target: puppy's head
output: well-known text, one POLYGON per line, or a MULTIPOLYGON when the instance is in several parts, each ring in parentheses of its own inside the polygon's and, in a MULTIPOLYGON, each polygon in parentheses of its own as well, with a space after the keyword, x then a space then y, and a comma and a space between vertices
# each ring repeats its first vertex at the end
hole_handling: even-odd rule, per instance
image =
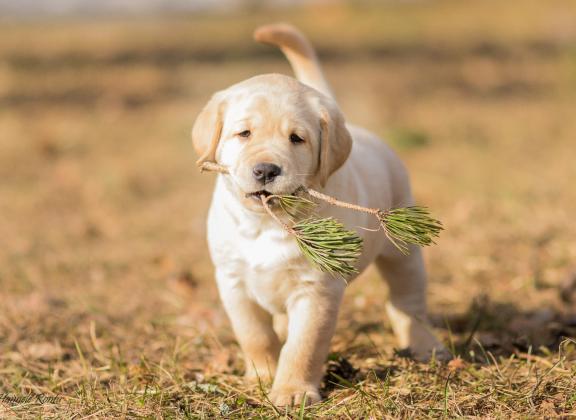
POLYGON ((199 156, 198 164, 208 161, 215 161, 229 167, 230 177, 226 177, 228 187, 247 208, 257 211, 262 211, 259 194, 291 194, 301 186, 312 187, 319 185, 324 186, 329 176, 343 164, 349 155, 352 145, 351 137, 345 126, 344 119, 333 100, 289 77, 278 75, 263 75, 247 80, 215 94, 196 119, 192 133, 194 147, 199 156))

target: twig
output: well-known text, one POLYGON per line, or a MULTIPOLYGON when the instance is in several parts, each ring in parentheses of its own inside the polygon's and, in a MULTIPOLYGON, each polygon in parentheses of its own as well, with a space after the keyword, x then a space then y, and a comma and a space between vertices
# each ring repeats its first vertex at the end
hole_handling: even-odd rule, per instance
POLYGON ((225 174, 229 174, 229 171, 227 167, 214 162, 210 162, 206 161, 201 164, 200 169, 201 172, 208 171, 217 172, 225 174))
POLYGON ((311 196, 327 202, 332 205, 340 207, 372 214, 377 218, 381 227, 389 239, 403 254, 409 254, 408 244, 415 244, 421 246, 427 246, 435 243, 432 238, 437 237, 443 228, 441 222, 431 217, 426 207, 417 206, 411 206, 393 209, 386 211, 376 208, 365 207, 342 201, 309 188, 302 188, 311 196))
POLYGON ((321 200, 325 201, 330 204, 336 206, 349 209, 363 212, 375 215, 381 210, 376 208, 371 208, 365 207, 350 203, 341 201, 335 198, 312 189, 306 188, 301 188, 310 195, 321 200))

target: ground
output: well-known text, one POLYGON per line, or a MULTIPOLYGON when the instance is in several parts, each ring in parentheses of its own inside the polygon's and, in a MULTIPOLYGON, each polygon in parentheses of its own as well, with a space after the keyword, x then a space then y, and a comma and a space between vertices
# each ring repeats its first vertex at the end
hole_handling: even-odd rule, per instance
POLYGON ((350 418, 455 417, 510 418, 576 417, 576 200, 574 152, 576 133, 576 3, 567 1, 446 1, 314 7, 288 12, 252 10, 240 16, 168 17, 154 19, 4 23, 0 35, 0 416, 126 418, 302 417, 350 418), (250 388, 242 382, 243 362, 217 295, 205 239, 205 221, 214 175, 198 173, 188 134, 196 114, 212 93, 249 76, 265 72, 291 73, 280 52, 251 43, 250 32, 256 25, 282 19, 301 25, 317 46, 346 118, 387 138, 409 167, 418 204, 427 205, 446 227, 437 245, 427 249, 430 314, 438 333, 457 358, 449 364, 415 363, 398 352, 383 309, 388 291, 372 269, 349 286, 323 384, 324 402, 306 409, 283 410, 272 406, 266 398, 267 384, 250 388))

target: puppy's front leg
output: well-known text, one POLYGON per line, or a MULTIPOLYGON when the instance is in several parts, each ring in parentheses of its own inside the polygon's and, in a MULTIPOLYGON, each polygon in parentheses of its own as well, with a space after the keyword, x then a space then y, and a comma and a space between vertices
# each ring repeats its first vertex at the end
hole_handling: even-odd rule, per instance
POLYGON ((273 329, 272 316, 249 298, 242 284, 235 279, 227 277, 221 273, 217 273, 220 295, 238 341, 243 352, 246 366, 245 377, 249 380, 271 380, 276 370, 278 357, 281 345, 277 336, 273 329))
POLYGON ((319 385, 322 378, 323 368, 337 320, 338 311, 344 288, 344 282, 334 278, 324 278, 322 282, 309 284, 296 291, 289 304, 288 311, 289 324, 287 340, 281 351, 278 368, 270 396, 271 401, 275 404, 280 406, 300 404, 305 396, 308 404, 314 403, 320 400, 319 385))

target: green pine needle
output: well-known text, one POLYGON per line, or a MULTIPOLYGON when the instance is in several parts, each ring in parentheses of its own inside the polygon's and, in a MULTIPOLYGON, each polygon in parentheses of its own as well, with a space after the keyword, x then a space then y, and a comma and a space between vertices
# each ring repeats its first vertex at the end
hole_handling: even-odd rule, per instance
POLYGON ((291 218, 296 219, 307 216, 316 206, 316 203, 302 196, 290 195, 280 195, 282 196, 277 196, 279 205, 291 218))
POLYGON ((390 241, 404 254, 409 254, 408 244, 412 244, 420 246, 428 246, 435 243, 433 238, 438 237, 440 232, 443 228, 441 222, 431 217, 427 207, 411 206, 410 207, 398 208, 387 211, 378 211, 378 218, 381 225, 390 241))
POLYGON ((347 230, 343 224, 332 218, 328 217, 319 219, 312 218, 308 218, 298 222, 292 227, 295 233, 295 238, 300 249, 306 258, 315 266, 322 271, 342 276, 342 277, 359 272, 354 265, 362 251, 362 240, 353 230, 347 230))

